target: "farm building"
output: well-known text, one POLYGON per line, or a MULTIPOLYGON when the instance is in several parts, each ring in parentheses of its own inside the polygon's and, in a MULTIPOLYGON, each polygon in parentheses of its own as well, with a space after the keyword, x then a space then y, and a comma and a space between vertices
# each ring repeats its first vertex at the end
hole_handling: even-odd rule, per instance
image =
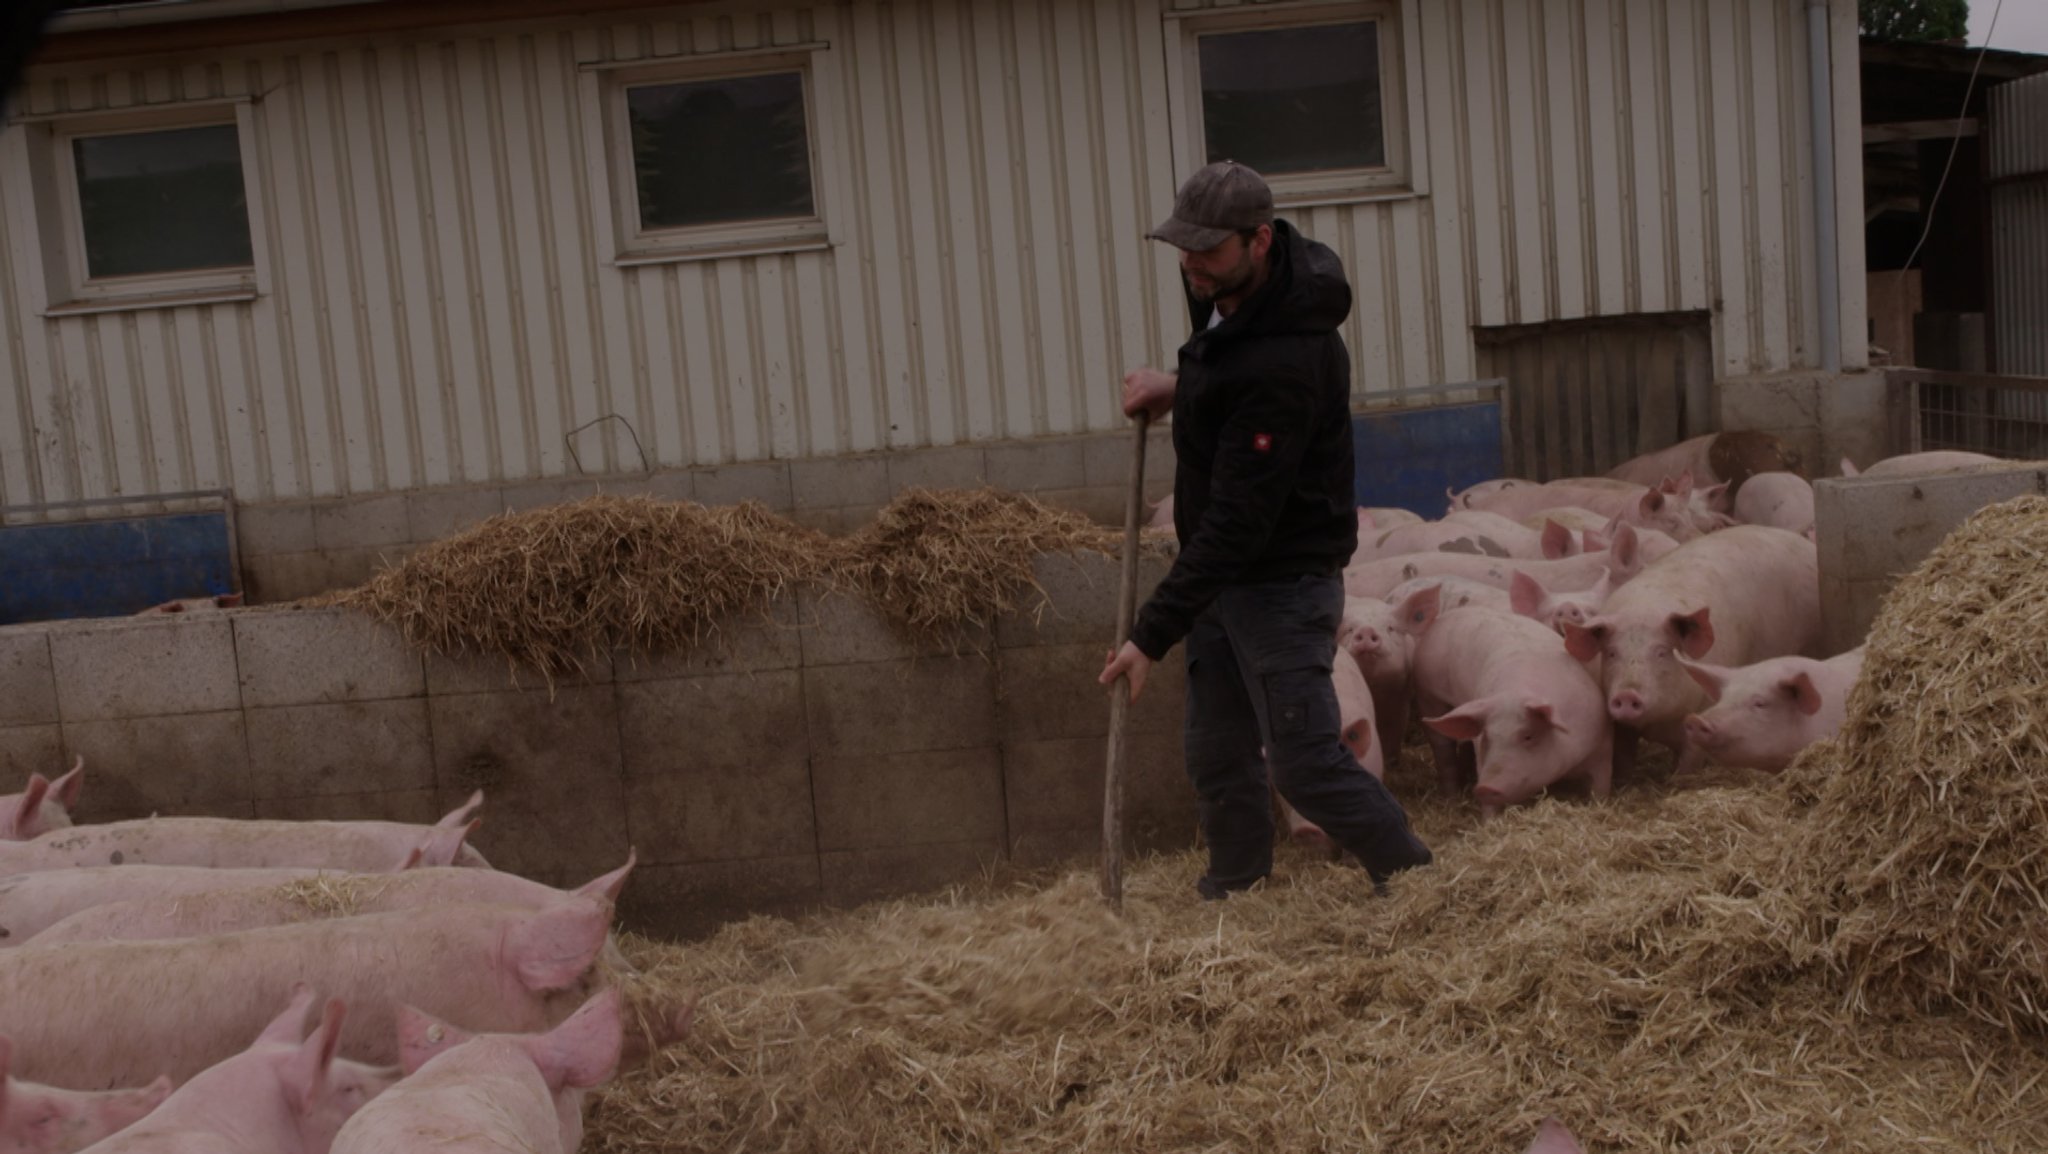
POLYGON ((1511 471, 1546 476, 1598 470, 1634 453, 1720 426, 1771 428, 1816 456, 1880 449, 1885 391, 1866 365, 1858 51, 1854 5, 1770 0, 1197 3, 1192 0, 937 0, 819 5, 185 0, 77 8, 55 19, 0 134, 1 503, 16 521, 75 515, 70 503, 218 491, 233 495, 238 576, 258 602, 360 582, 375 566, 490 513, 594 491, 648 491, 716 503, 752 498, 829 529, 858 523, 907 484, 993 482, 1113 519, 1120 515, 1125 425, 1113 402, 1123 372, 1170 359, 1187 323, 1171 252, 1142 240, 1186 172, 1228 154, 1273 174, 1282 214, 1342 254, 1358 292, 1346 335, 1359 410, 1401 434, 1450 402, 1478 418, 1428 436, 1481 441, 1511 471))

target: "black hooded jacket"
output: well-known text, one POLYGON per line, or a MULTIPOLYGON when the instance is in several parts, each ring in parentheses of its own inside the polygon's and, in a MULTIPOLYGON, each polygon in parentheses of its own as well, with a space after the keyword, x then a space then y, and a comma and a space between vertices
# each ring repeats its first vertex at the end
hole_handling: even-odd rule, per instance
POLYGON ((1300 235, 1287 221, 1275 220, 1267 283, 1230 316, 1211 329, 1212 306, 1190 301, 1195 333, 1180 351, 1173 412, 1173 438, 1177 459, 1174 514, 1181 554, 1136 618, 1131 641, 1155 662, 1188 634, 1196 617, 1225 587, 1299 576, 1339 574, 1356 548, 1354 461, 1350 417, 1350 359, 1338 329, 1351 311, 1352 293, 1335 252, 1300 235))

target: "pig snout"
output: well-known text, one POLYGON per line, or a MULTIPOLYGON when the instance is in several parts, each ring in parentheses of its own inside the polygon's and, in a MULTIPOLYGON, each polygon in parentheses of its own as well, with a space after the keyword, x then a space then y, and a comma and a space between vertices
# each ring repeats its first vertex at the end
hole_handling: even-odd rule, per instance
POLYGON ((1356 658, 1380 652, 1383 644, 1382 634, 1375 626, 1363 625, 1353 629, 1348 640, 1348 647, 1356 658))
POLYGON ((1639 721, 1646 712, 1646 703, 1641 693, 1632 689, 1621 689, 1612 694, 1608 704, 1609 715, 1614 721, 1625 724, 1639 721))
POLYGON ((1482 809, 1496 810, 1506 807, 1509 803, 1509 795, 1497 785, 1481 783, 1474 788, 1474 798, 1482 809))
POLYGON ((1692 744, 1704 748, 1709 748, 1716 744, 1718 732, 1714 724, 1702 715, 1690 714, 1684 720, 1684 729, 1687 740, 1692 744))

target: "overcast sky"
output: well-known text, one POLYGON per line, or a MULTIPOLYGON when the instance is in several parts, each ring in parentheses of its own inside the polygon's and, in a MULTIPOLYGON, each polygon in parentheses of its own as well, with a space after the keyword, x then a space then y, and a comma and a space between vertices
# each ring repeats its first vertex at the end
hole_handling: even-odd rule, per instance
MULTIPOLYGON (((1999 49, 2048 54, 2048 0, 2005 0, 1990 46, 1999 49)), ((1998 10, 1998 0, 1972 0, 1968 20, 1969 42, 1972 46, 1984 45, 1994 10, 1998 10)))

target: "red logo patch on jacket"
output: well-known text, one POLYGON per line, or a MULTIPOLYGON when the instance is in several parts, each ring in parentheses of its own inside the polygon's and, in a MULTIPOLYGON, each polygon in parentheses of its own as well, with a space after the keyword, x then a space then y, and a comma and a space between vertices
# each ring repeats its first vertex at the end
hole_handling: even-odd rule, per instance
POLYGON ((1254 451, 1263 453, 1269 452, 1272 447, 1273 439, 1270 434, 1261 433, 1255 435, 1252 441, 1254 451))

